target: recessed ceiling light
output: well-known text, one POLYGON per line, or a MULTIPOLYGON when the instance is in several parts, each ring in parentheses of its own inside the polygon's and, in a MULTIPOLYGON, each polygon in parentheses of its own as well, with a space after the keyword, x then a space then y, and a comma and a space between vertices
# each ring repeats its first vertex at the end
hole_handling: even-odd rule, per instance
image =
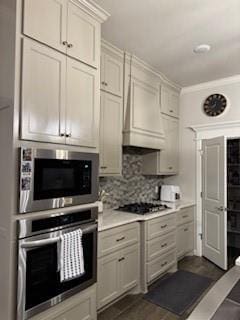
POLYGON ((209 51, 210 51, 211 47, 211 46, 206 44, 202 44, 197 46, 196 46, 193 51, 195 52, 193 53, 205 53, 209 51))

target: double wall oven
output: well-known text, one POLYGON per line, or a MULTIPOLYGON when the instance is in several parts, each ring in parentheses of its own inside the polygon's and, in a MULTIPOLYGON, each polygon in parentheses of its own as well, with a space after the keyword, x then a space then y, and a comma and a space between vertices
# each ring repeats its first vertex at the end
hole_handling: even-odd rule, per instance
POLYGON ((96 220, 98 207, 92 207, 92 208, 65 213, 52 215, 46 218, 30 219, 24 219, 19 221, 19 235, 18 249, 19 253, 18 262, 18 295, 17 320, 25 320, 59 303, 65 299, 88 287, 96 282, 97 246, 97 225, 96 220), (85 273, 78 278, 65 282, 60 282, 59 255, 59 244, 61 235, 72 231, 81 228, 83 234, 82 239, 84 263, 85 273))
POLYGON ((99 158, 98 154, 90 153, 71 152, 66 150, 54 150, 31 148, 20 148, 20 190, 19 213, 31 212, 76 205, 95 202, 98 197, 98 174, 99 158))
POLYGON ((98 197, 98 172, 99 160, 98 154, 73 152, 65 150, 52 150, 32 148, 20 148, 20 184, 19 213, 33 213, 30 218, 20 218, 18 222, 18 287, 17 310, 17 320, 25 320, 59 303, 65 299, 88 287, 96 282, 97 244, 97 217, 98 209, 94 203, 98 197), (61 235, 77 230, 82 229, 82 239, 84 266, 84 274, 75 279, 64 282, 60 282, 60 261, 61 235), (50 213, 37 214, 33 212, 51 209, 50 213), (71 207, 67 209, 59 208, 71 207), (84 206, 81 204, 89 204, 84 206))

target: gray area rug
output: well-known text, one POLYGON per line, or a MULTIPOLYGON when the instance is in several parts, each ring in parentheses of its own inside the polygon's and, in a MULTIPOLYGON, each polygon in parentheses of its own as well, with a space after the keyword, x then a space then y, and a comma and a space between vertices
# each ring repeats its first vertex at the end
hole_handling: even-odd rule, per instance
POLYGON ((206 277, 201 276, 197 274, 182 270, 179 270, 173 274, 165 276, 164 278, 159 281, 157 287, 149 291, 144 297, 144 298, 150 302, 168 310, 180 316, 192 305, 197 301, 197 300, 209 286, 212 282, 212 280, 206 277))

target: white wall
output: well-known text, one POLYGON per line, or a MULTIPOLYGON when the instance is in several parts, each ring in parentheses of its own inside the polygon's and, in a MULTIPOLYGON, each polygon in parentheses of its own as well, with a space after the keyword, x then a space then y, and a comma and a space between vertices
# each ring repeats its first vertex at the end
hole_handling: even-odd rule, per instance
POLYGON ((195 140, 194 142, 195 133, 188 128, 193 125, 208 124, 219 122, 223 122, 240 120, 240 76, 233 77, 228 78, 191 87, 185 88, 182 91, 180 101, 180 173, 178 177, 173 177, 165 180, 165 183, 175 183, 181 186, 184 198, 195 200, 196 180, 196 157, 195 140), (214 93, 221 93, 227 97, 230 105, 223 115, 211 118, 205 115, 202 108, 203 102, 207 96, 214 93))

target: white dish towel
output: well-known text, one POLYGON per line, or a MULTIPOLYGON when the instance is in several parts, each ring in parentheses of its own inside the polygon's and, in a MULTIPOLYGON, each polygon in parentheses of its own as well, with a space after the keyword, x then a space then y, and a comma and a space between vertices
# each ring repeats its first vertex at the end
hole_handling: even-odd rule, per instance
POLYGON ((84 264, 83 250, 82 241, 82 229, 77 229, 77 230, 64 234, 60 236, 60 281, 63 282, 68 281, 81 276, 85 273, 84 264))

